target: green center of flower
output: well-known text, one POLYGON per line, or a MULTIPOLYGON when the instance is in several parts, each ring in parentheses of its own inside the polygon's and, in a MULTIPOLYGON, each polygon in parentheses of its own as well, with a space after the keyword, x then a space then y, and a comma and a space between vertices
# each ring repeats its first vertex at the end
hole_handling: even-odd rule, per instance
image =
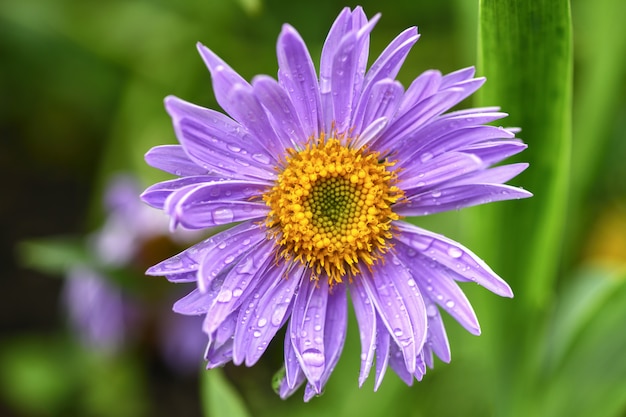
POLYGON ((397 176, 395 171, 389 169, 395 163, 378 160, 379 154, 365 149, 354 149, 344 145, 336 138, 322 139, 309 142, 303 150, 288 149, 284 165, 274 186, 262 198, 270 208, 266 223, 270 238, 276 239, 281 248, 279 253, 284 259, 298 261, 312 268, 317 279, 325 271, 330 284, 341 282, 344 276, 356 276, 362 264, 369 267, 388 250, 391 237, 391 222, 400 218, 392 209, 392 205, 404 196, 403 192, 396 186, 397 176))

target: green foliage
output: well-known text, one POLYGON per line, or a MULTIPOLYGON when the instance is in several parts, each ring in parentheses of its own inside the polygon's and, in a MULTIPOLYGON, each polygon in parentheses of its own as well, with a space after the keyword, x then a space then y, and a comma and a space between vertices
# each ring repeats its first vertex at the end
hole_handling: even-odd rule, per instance
POLYGON ((209 372, 204 372, 202 379, 202 398, 204 413, 205 417, 246 417, 250 416, 241 397, 224 376, 221 370, 217 369, 209 372))
POLYGON ((54 237, 50 238, 20 242, 18 248, 18 252, 21 262, 24 266, 54 275, 60 275, 65 274, 70 267, 83 264, 93 263, 91 256, 86 247, 83 240, 78 238, 64 237, 54 237))
POLYGON ((67 340, 59 338, 29 336, 14 340, 0 349, 0 387, 4 398, 12 405, 30 415, 43 416, 87 415, 95 417, 137 417, 146 416, 147 404, 143 390, 144 385, 138 365, 127 357, 113 355, 109 356, 86 351, 67 340))

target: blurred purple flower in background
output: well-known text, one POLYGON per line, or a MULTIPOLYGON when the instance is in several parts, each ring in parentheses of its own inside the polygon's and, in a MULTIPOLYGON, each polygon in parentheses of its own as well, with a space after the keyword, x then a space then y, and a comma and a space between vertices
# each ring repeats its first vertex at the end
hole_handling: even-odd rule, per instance
POLYGON ((286 371, 278 392, 285 399, 306 381, 305 400, 321 393, 343 350, 347 324, 347 293, 351 298, 360 330, 362 349, 359 383, 363 385, 375 361, 376 390, 389 366, 408 384, 421 379, 436 354, 444 363, 450 360, 450 349, 439 309, 445 310, 472 334, 480 334, 478 321, 469 302, 455 281, 478 283, 499 296, 512 297, 511 288, 469 249, 447 238, 400 220, 404 217, 426 215, 491 202, 532 196, 529 192, 504 184, 528 166, 522 163, 491 167, 526 148, 511 129, 484 125, 507 116, 494 107, 444 113, 476 91, 485 81, 468 68, 443 76, 437 70, 420 74, 406 90, 395 78, 418 35, 415 26, 398 35, 367 70, 369 35, 380 16, 368 20, 360 7, 343 10, 333 24, 322 50, 318 77, 305 44, 294 28, 285 24, 277 42, 278 80, 261 74, 248 83, 204 45, 197 46, 210 72, 218 104, 232 117, 169 96, 165 102, 180 144, 152 148, 145 157, 150 165, 176 175, 176 179, 155 184, 144 192, 143 200, 169 214, 172 227, 200 229, 235 223, 232 227, 147 270, 149 275, 162 275, 174 282, 197 282, 197 288, 173 307, 180 314, 205 316, 203 327, 210 340, 206 356, 209 368, 230 363, 252 365, 259 360, 278 330, 287 323, 284 345, 286 371))
MULTIPOLYGON (((129 283, 118 282, 112 277, 119 271, 131 272, 130 278, 142 279, 138 273, 143 257, 150 256, 144 252, 151 250, 151 243, 161 241, 168 233, 168 222, 166 216, 142 203, 138 196, 140 188, 132 177, 120 175, 111 180, 105 195, 106 222, 101 229, 90 236, 87 243, 95 263, 76 265, 69 270, 63 291, 63 303, 71 326, 86 346, 110 354, 117 352, 132 340, 137 341, 143 326, 147 326, 151 315, 158 315, 157 335, 164 358, 176 370, 189 371, 197 369, 199 357, 206 347, 208 337, 199 330, 200 323, 196 317, 187 317, 160 310, 160 306, 145 301, 123 287, 129 283)), ((167 237, 179 243, 188 243, 199 237, 197 232, 181 231, 167 237)))

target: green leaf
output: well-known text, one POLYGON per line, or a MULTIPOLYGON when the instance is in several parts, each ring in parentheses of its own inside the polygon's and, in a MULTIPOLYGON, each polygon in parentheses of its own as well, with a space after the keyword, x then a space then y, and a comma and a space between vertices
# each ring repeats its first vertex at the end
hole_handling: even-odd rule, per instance
MULTIPOLYGON (((622 416, 626 407, 626 363, 623 359, 626 348, 626 332, 624 332, 624 317, 626 317, 626 277, 623 273, 619 280, 610 272, 603 276, 599 274, 594 277, 599 280, 613 280, 612 283, 596 284, 610 289, 601 300, 594 296, 598 302, 594 303, 586 323, 580 323, 580 333, 573 339, 569 350, 557 370, 548 378, 544 379, 538 390, 538 395, 532 398, 538 404, 537 412, 529 415, 615 417, 622 416)), ((590 304, 581 299, 583 309, 590 304)), ((594 279, 590 276, 585 279, 594 279)))
POLYGON ((568 199, 570 159, 572 140, 571 124, 573 55, 570 5, 568 0, 481 0, 479 4, 479 72, 488 79, 481 91, 480 106, 498 106, 511 115, 500 123, 522 128, 520 136, 528 145, 528 149, 510 161, 528 161, 531 166, 511 183, 532 191, 534 198, 521 201, 511 201, 483 206, 469 212, 470 222, 478 252, 511 285, 516 297, 503 304, 491 297, 484 303, 491 308, 488 317, 481 316, 481 322, 498 330, 497 336, 490 332, 489 349, 484 352, 483 362, 495 368, 497 384, 492 387, 496 415, 521 416, 533 415, 533 396, 540 368, 540 344, 536 343, 553 293, 561 256, 568 199))
POLYGON ((202 404, 205 417, 248 417, 250 416, 241 397, 234 387, 229 382, 223 374, 222 369, 213 369, 202 372, 202 404))
POLYGON ((86 248, 83 240, 75 237, 55 237, 49 238, 19 242, 18 252, 22 265, 43 272, 56 275, 63 274, 71 267, 80 264, 90 263, 90 256, 86 248))
POLYGON ((74 367, 68 364, 66 352, 66 346, 57 339, 38 337, 22 337, 4 343, 0 352, 0 390, 5 398, 16 410, 20 410, 30 415, 49 416, 58 415, 70 400, 75 388, 77 376, 74 367))
POLYGON ((587 267, 578 272, 559 295, 556 309, 552 323, 547 332, 548 338, 546 345, 547 350, 544 369, 553 370, 561 365, 565 357, 572 348, 583 328, 595 317, 599 316, 604 308, 606 303, 625 283, 619 279, 617 271, 605 268, 595 267, 587 267))
POLYGON ((481 91, 480 104, 486 106, 499 106, 510 115, 503 123, 522 128, 521 136, 529 147, 517 159, 529 162, 531 166, 513 182, 533 192, 534 197, 528 200, 491 205, 486 220, 480 222, 481 227, 485 222, 496 228, 489 241, 490 249, 499 264, 499 270, 532 309, 544 306, 549 299, 556 276, 565 224, 571 147, 572 69, 572 35, 569 0, 512 0, 508 1, 480 0, 480 44, 479 51, 480 71, 488 79, 481 91))
MULTIPOLYGON (((572 150, 572 191, 570 238, 565 243, 573 250, 579 245, 593 212, 588 210, 591 199, 599 194, 597 183, 605 165, 607 158, 615 149, 609 149, 612 130, 620 129, 614 124, 622 111, 624 99, 624 90, 618 87, 626 77, 626 31, 621 30, 623 17, 626 13, 626 2, 621 0, 576 1, 573 12, 577 31, 576 55, 577 59, 577 91, 574 106, 574 129, 575 145, 572 150)), ((621 164, 624 158, 614 158, 621 164)))

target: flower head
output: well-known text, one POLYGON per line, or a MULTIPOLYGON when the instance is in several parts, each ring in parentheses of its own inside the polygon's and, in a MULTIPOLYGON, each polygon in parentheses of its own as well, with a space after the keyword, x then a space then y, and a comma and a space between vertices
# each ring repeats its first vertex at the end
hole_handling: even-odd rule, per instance
POLYGON ((445 310, 474 335, 480 332, 475 314, 456 281, 474 281, 500 296, 513 296, 509 286, 470 250, 447 238, 405 222, 403 218, 430 214, 494 201, 530 197, 530 192, 503 184, 526 168, 527 164, 493 165, 526 148, 512 130, 486 125, 507 115, 492 107, 444 113, 477 90, 485 81, 468 68, 443 76, 437 71, 425 71, 406 90, 395 78, 407 54, 419 36, 414 26, 398 35, 368 69, 369 36, 380 15, 368 20, 360 7, 343 10, 332 25, 322 51, 318 76, 305 44, 294 28, 285 24, 277 42, 278 79, 257 75, 250 84, 202 44, 197 46, 211 74, 217 101, 229 116, 169 96, 165 102, 180 144, 154 147, 145 155, 148 163, 177 177, 147 188, 142 199, 169 214, 172 226, 199 229, 234 223, 238 224, 147 270, 149 275, 162 275, 174 282, 197 282, 197 288, 173 307, 180 314, 205 315, 203 327, 210 340, 206 355, 209 368, 229 363, 254 365, 281 326, 287 326, 285 341, 285 373, 278 392, 285 398, 306 382, 305 400, 321 392, 341 354, 346 333, 348 292, 359 324, 362 346, 360 384, 365 381, 375 360, 376 389, 389 365, 408 384, 421 379, 436 354, 444 363, 450 361, 450 351, 439 309, 445 310))

